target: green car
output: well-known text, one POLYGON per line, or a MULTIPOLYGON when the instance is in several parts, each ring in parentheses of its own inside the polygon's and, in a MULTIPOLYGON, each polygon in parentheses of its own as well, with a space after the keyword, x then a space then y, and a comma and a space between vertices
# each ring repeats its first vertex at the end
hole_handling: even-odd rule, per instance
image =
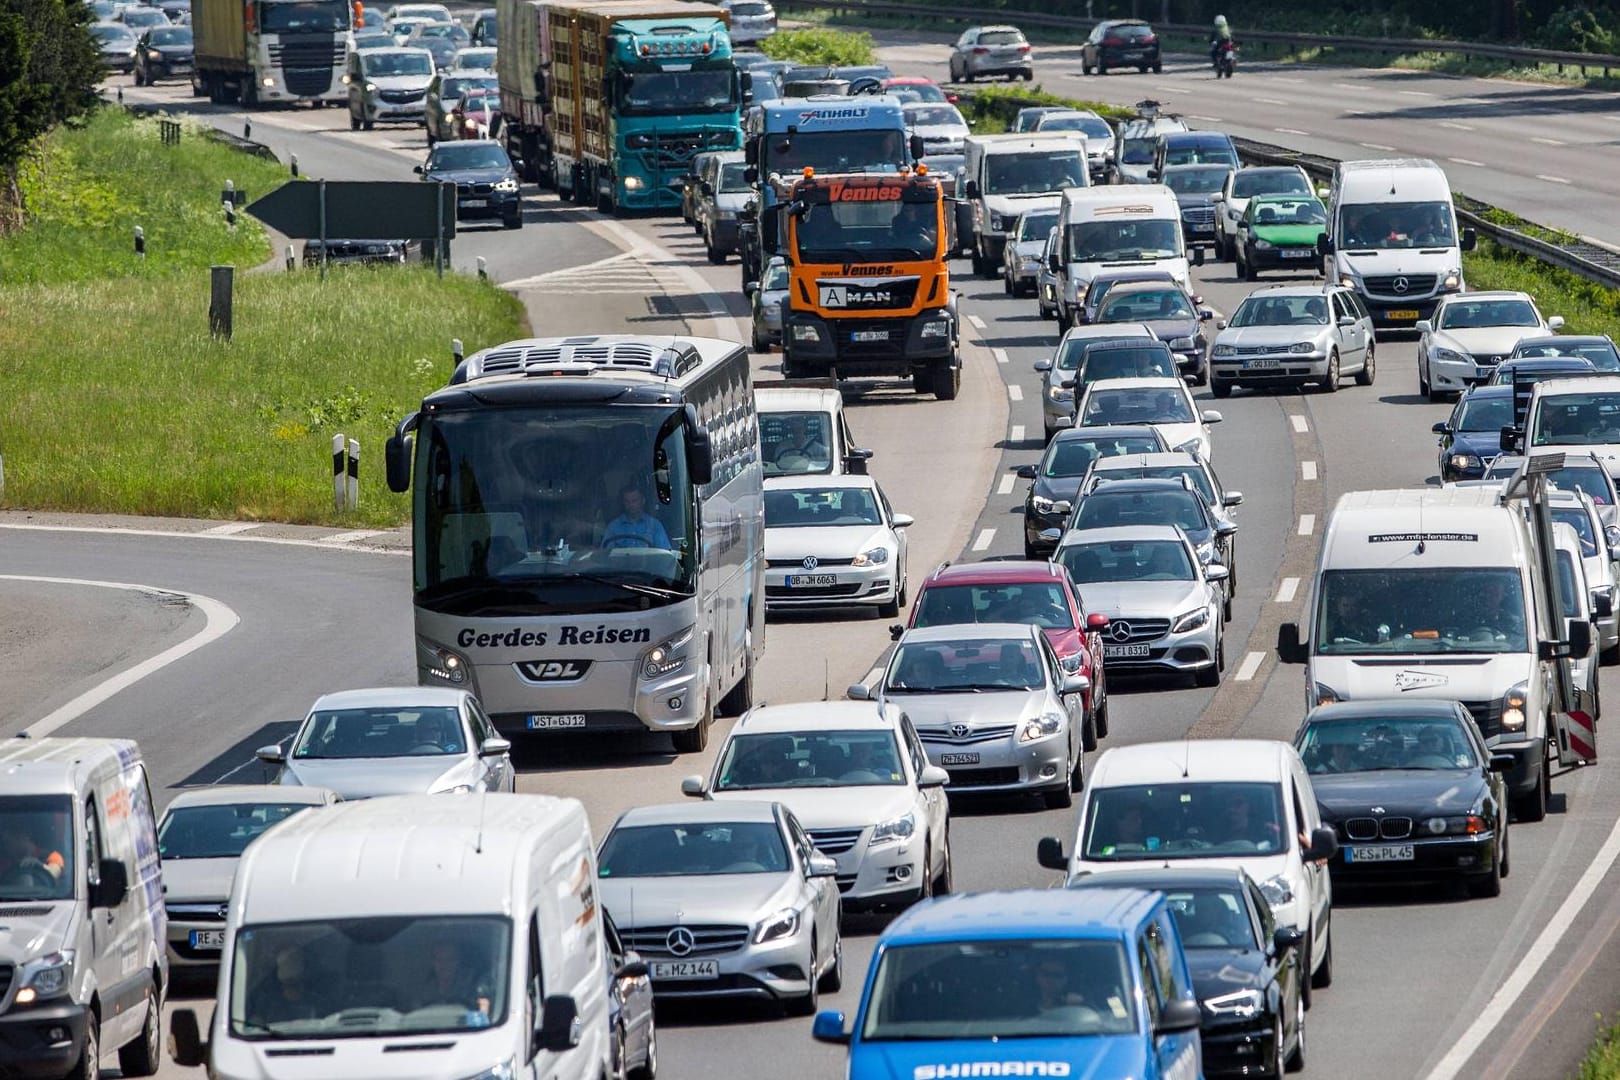
POLYGON ((1238 225, 1234 248, 1238 271, 1245 281, 1255 281, 1261 269, 1288 268, 1314 274, 1321 268, 1316 246, 1318 238, 1326 229, 1326 212, 1321 202, 1313 196, 1295 195, 1267 195, 1251 198, 1238 225))

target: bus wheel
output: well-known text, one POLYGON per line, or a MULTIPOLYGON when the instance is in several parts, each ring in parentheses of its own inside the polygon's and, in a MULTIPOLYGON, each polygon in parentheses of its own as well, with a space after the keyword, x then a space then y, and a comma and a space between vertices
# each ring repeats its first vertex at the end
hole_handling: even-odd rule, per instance
POLYGON ((679 754, 700 753, 707 748, 713 713, 706 698, 699 722, 690 729, 672 732, 673 749, 679 754))

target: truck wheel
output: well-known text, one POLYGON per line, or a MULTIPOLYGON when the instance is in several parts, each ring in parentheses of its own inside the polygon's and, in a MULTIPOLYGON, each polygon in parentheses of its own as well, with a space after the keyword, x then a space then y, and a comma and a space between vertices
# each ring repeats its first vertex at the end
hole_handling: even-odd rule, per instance
POLYGON ((932 381, 930 369, 913 369, 911 374, 912 382, 912 388, 915 393, 922 394, 932 392, 932 381))
POLYGON ((1518 821, 1537 822, 1545 818, 1548 806, 1549 770, 1546 754, 1544 750, 1534 789, 1530 792, 1513 800, 1513 814, 1518 821))
POLYGON ((951 360, 937 362, 930 367, 930 380, 935 397, 939 400, 954 400, 958 395, 960 384, 960 367, 953 362, 955 358, 951 360))

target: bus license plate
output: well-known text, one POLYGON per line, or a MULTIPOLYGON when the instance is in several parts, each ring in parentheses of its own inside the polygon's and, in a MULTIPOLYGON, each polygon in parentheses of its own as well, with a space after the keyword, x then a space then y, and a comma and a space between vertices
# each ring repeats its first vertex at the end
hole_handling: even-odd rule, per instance
POLYGON ((1348 846, 1344 849, 1346 863, 1364 863, 1400 861, 1411 861, 1415 858, 1413 845, 1388 845, 1348 846))
POLYGON ((1144 644, 1120 645, 1104 645, 1104 658, 1117 658, 1148 657, 1150 645, 1144 644))
POLYGON ((834 586, 837 582, 836 575, 795 575, 789 577, 788 583, 790 587, 797 588, 834 586))
POLYGON ((955 766, 979 764, 981 759, 980 753, 975 752, 969 753, 946 753, 941 755, 941 765, 946 766, 955 766))
POLYGON ((886 342, 890 333, 886 330, 853 331, 851 336, 852 342, 863 343, 886 342))
POLYGON ((537 714, 528 716, 527 726, 531 730, 541 730, 582 728, 586 726, 586 714, 537 714))
POLYGON ((219 950, 223 948, 225 934, 224 930, 194 930, 189 933, 190 945, 193 949, 206 950, 219 950))
POLYGON ((1416 321, 1420 314, 1417 310, 1411 309, 1392 309, 1386 312, 1387 318, 1392 321, 1416 321))
POLYGON ((672 981, 710 979, 719 978, 719 965, 717 960, 701 960, 699 961, 661 961, 651 963, 651 978, 655 981, 672 981))

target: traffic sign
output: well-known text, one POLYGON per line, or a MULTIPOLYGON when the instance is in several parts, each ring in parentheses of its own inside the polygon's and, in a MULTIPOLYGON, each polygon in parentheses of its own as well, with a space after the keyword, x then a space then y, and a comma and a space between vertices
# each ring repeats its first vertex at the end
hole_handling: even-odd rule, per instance
POLYGON ((247 206, 246 212, 278 232, 295 239, 414 240, 452 239, 456 234, 456 185, 419 181, 294 181, 282 185, 247 206))

